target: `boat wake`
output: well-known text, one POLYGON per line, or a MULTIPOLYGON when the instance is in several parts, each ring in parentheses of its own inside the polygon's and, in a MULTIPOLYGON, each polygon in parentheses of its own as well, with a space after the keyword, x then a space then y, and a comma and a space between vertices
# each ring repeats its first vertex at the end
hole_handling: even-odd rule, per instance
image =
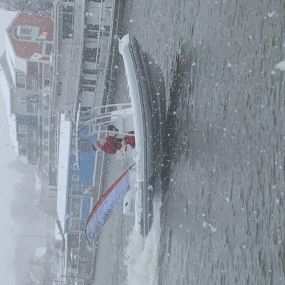
POLYGON ((158 262, 158 256, 160 236, 160 215, 161 201, 160 197, 156 197, 153 202, 154 211, 153 214, 153 223, 149 233, 145 239, 138 231, 135 225, 128 239, 128 243, 125 254, 125 260, 124 262, 127 269, 127 285, 143 285, 147 284, 152 285, 156 285, 158 282, 157 270, 158 262))

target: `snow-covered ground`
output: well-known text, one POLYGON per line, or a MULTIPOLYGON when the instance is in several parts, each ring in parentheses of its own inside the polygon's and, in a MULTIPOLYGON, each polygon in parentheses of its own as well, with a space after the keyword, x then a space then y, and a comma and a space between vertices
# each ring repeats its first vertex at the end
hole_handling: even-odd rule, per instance
POLYGON ((16 123, 16 119, 15 115, 11 113, 11 103, 10 90, 9 83, 5 74, 4 72, 5 71, 0 68, 0 80, 1 96, 2 96, 4 100, 6 116, 8 121, 8 127, 11 143, 13 147, 16 154, 18 155, 18 143, 17 138, 16 123))

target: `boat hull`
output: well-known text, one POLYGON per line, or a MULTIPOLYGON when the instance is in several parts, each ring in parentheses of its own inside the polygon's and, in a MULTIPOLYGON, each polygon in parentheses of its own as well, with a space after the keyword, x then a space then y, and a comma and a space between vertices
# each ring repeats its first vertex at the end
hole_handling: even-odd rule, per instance
POLYGON ((151 58, 143 51, 135 38, 127 35, 122 38, 119 45, 121 55, 122 54, 126 71, 131 101, 133 110, 134 126, 136 137, 136 157, 135 157, 137 173, 136 174, 136 184, 135 207, 136 223, 142 236, 146 237, 152 225, 153 213, 153 198, 159 182, 159 176, 161 164, 162 143, 163 129, 165 118, 164 82, 159 79, 154 77, 159 75, 154 73, 154 64, 151 58))

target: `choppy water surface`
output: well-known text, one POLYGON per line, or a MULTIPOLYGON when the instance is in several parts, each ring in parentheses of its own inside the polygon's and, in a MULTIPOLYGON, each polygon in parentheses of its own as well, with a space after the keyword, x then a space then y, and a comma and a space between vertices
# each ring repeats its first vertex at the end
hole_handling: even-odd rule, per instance
POLYGON ((130 27, 144 48, 156 59, 163 69, 168 89, 169 104, 175 103, 170 118, 175 127, 169 134, 175 140, 171 165, 169 186, 165 191, 161 242, 159 276, 160 284, 285 284, 285 238, 285 206, 284 202, 285 188, 284 178, 285 168, 285 121, 284 110, 285 104, 284 73, 275 69, 275 64, 284 59, 284 15, 285 7, 283 1, 193 1, 137 0, 133 5, 130 27), (177 52, 181 54, 182 64, 176 65, 177 52), (179 83, 170 92, 174 80, 179 83))
MULTIPOLYGON (((188 284, 285 284, 285 181, 285 104, 284 73, 274 68, 276 64, 284 59, 284 33, 285 5, 282 0, 201 1, 179 0, 125 0, 125 23, 127 30, 137 37, 142 46, 161 66, 166 81, 168 105, 171 111, 168 122, 168 141, 174 140, 173 144, 165 142, 168 147, 167 152, 172 154, 169 168, 164 172, 170 176, 165 183, 162 211, 162 228, 159 269, 159 284, 188 284)), ((117 279, 108 275, 105 280, 118 280, 121 285, 125 279, 122 266, 114 256, 110 266, 116 266, 117 279)), ((113 241, 113 245, 120 248, 125 242, 124 232, 120 232, 120 242, 113 241)), ((108 226, 111 230, 123 228, 111 220, 108 226)))

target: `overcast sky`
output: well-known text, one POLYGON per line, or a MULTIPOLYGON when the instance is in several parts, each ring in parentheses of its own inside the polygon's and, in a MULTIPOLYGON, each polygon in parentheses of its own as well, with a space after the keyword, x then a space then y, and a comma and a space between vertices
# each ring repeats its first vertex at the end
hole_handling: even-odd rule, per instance
POLYGON ((15 170, 8 166, 11 162, 17 159, 15 152, 11 146, 5 109, 2 95, 0 92, 0 164, 0 233, 0 270, 1 284, 15 285, 14 257, 15 243, 15 238, 17 230, 14 225, 14 221, 11 217, 11 202, 14 195, 14 183, 20 181, 21 175, 15 170))

